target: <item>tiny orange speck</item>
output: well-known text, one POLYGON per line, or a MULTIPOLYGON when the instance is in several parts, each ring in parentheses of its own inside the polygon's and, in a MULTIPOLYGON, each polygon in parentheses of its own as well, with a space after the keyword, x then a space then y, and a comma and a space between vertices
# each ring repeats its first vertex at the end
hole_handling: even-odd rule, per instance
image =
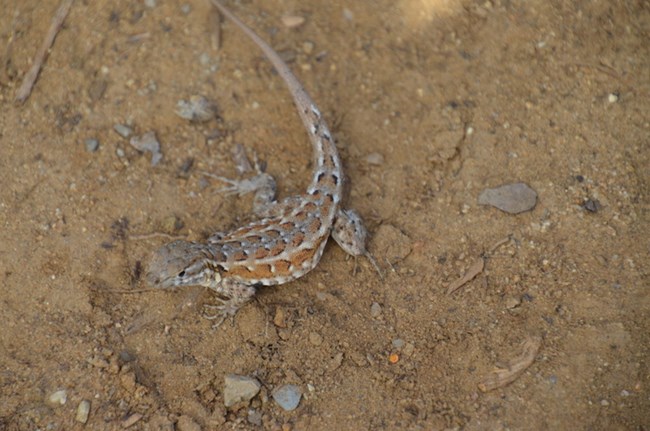
POLYGON ((389 355, 388 359, 391 364, 394 364, 398 362, 399 360, 399 356, 397 353, 393 353, 389 355))

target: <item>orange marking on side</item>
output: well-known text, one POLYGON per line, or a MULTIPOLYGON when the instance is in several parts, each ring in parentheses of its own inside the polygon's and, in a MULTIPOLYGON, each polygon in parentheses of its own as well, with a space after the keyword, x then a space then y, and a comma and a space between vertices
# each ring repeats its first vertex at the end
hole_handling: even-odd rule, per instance
POLYGON ((248 256, 242 251, 240 251, 233 255, 233 259, 236 261, 243 261, 248 259, 248 256))
POLYGON ((297 221, 303 221, 308 217, 307 213, 308 212, 302 211, 300 212, 294 216, 294 219, 297 221))
POLYGON ((269 252, 269 255, 273 257, 277 256, 282 253, 286 249, 285 245, 281 242, 280 242, 272 248, 269 252))
POLYGON ((319 230, 322 225, 320 219, 316 218, 309 224, 308 229, 308 231, 313 234, 314 233, 315 233, 319 230))
POLYGON ((291 245, 294 247, 298 247, 304 240, 305 239, 305 235, 301 233, 298 233, 294 235, 291 241, 291 245))
POLYGON ((285 276, 290 275, 289 273, 289 269, 292 263, 286 260, 280 260, 275 263, 275 276, 285 276))
POLYGON ((268 256, 269 252, 269 250, 267 250, 262 247, 258 247, 256 250, 254 255, 253 256, 254 259, 262 259, 268 256))
POLYGON ((231 276, 238 277, 245 279, 252 280, 261 280, 266 279, 273 278, 273 275, 271 271, 271 265, 267 264, 261 265, 256 265, 251 272, 246 266, 236 266, 230 269, 231 270, 227 273, 231 276))
POLYGON ((305 249, 301 250, 297 253, 291 256, 291 261, 294 266, 298 267, 304 262, 309 260, 313 258, 319 248, 320 244, 325 240, 326 240, 327 236, 323 236, 314 244, 313 248, 305 249))
POLYGON ((289 231, 293 230, 295 225, 294 224, 293 222, 285 222, 280 225, 280 226, 283 230, 288 231, 289 231))

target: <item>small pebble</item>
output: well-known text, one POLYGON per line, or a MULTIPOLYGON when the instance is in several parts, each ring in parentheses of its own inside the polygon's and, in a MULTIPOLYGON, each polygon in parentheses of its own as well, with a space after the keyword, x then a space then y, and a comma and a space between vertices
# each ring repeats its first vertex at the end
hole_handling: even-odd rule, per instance
POLYGON ((216 117, 217 111, 216 104, 205 97, 200 95, 192 95, 188 101, 184 100, 178 100, 175 112, 180 117, 192 122, 206 122, 216 117))
POLYGON ((160 151, 160 145, 157 140, 155 132, 151 131, 139 137, 131 137, 129 144, 139 151, 146 151, 152 153, 151 164, 153 166, 158 164, 162 158, 162 155, 160 151))
POLYGON ((484 189, 480 194, 477 202, 481 205, 490 205, 510 214, 518 214, 523 212, 532 210, 536 206, 537 193, 525 183, 514 183, 505 185, 491 189, 484 189))
POLYGON ((122 428, 126 428, 130 427, 142 419, 143 415, 139 413, 135 413, 123 420, 121 424, 122 428))
POLYGON ((224 403, 226 407, 230 407, 241 402, 248 402, 260 392, 261 384, 256 379, 246 376, 229 374, 225 376, 225 382, 223 394, 224 396, 224 403))
POLYGON ((323 339, 321 335, 315 332, 313 332, 309 334, 309 341, 312 345, 316 346, 320 346, 323 342, 323 339))
POLYGON ((305 18, 301 16, 289 15, 286 15, 282 16, 281 20, 284 25, 289 28, 293 28, 297 27, 301 25, 305 22, 305 18))
POLYGON ((505 305, 507 309, 513 309, 519 306, 521 302, 520 299, 516 298, 517 297, 509 296, 505 301, 505 305))
POLYGON ((384 157, 380 153, 374 152, 367 155, 366 155, 364 159, 367 164, 378 166, 383 165, 384 161, 384 157))
POLYGON ((201 431, 201 426, 188 415, 180 416, 176 425, 177 431, 201 431))
POLYGON ((123 350, 119 352, 119 359, 125 363, 132 362, 136 359, 136 356, 129 351, 127 350, 123 350))
POLYGON ((301 390, 298 386, 289 384, 290 385, 285 385, 278 388, 273 392, 272 396, 274 400, 280 407, 286 411, 291 411, 298 407, 302 394, 301 390))
POLYGON ((608 96, 608 102, 611 103, 615 103, 619 100, 619 96, 615 93, 610 93, 608 96))
POLYGON ((627 390, 623 389, 625 390, 622 390, 620 394, 622 397, 626 397, 630 395, 630 394, 627 390))
POLYGON ((287 326, 286 319, 286 315, 285 310, 279 307, 276 311, 274 318, 274 325, 281 328, 286 328, 287 326))
POLYGON ((76 412, 75 419, 76 421, 84 424, 88 421, 90 410, 91 405, 90 401, 86 400, 82 400, 79 404, 76 412))
POLYGON ((604 399, 602 400, 601 400, 600 404, 603 406, 609 406, 609 404, 610 404, 608 400, 604 399))
POLYGON ((188 15, 191 11, 191 5, 188 3, 186 3, 181 6, 181 12, 186 15, 188 15))
POLYGON ((123 158, 125 155, 125 153, 123 149, 121 148, 117 148, 116 151, 116 155, 121 158, 123 158))
POLYGON ((589 212, 594 213, 598 212, 598 211, 601 206, 599 202, 597 200, 593 199, 588 199, 583 203, 582 207, 589 212))
POLYGON ((64 405, 67 401, 67 391, 65 390, 58 390, 50 395, 48 398, 48 403, 52 406, 57 406, 64 405))
POLYGON ((157 4, 156 0, 144 0, 145 7, 146 6, 150 8, 155 8, 157 4))
POLYGON ((404 345, 405 343, 403 339, 394 339, 392 342, 392 346, 397 349, 401 349, 404 345))
POLYGON ((378 318, 382 313, 382 308, 380 304, 376 302, 374 302, 371 304, 370 311, 371 317, 376 318, 378 318))
POLYGON ((118 134, 124 138, 128 138, 133 132, 131 128, 125 125, 121 124, 115 124, 113 128, 118 134))
POLYGON ((344 357, 343 353, 339 352, 332 358, 333 359, 329 362, 328 367, 329 371, 333 371, 339 368, 342 364, 344 357))
POLYGON ((93 138, 89 138, 84 141, 84 144, 88 152, 96 152, 99 146, 99 142, 98 140, 93 138))
POLYGON ((247 416, 247 421, 251 424, 257 426, 261 426, 262 424, 262 413, 260 410, 254 409, 249 409, 247 416))
POLYGON ((307 42, 303 42, 302 47, 303 52, 308 55, 312 53, 314 48, 314 43, 309 41, 305 41, 307 42))

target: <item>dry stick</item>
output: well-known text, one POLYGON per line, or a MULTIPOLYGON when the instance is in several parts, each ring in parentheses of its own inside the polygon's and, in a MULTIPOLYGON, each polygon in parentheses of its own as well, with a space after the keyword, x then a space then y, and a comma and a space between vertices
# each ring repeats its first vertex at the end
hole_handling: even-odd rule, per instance
POLYGON ((11 34, 5 49, 4 57, 0 65, 2 68, 0 71, 0 85, 6 85, 10 80, 8 69, 11 61, 12 52, 17 33, 16 29, 18 17, 19 15, 18 10, 16 10, 12 21, 11 28, 11 34))
POLYGON ((25 76, 21 85, 17 92, 15 100, 19 103, 23 103, 29 96, 43 64, 58 32, 60 29, 71 7, 74 0, 63 0, 52 20, 49 30, 35 58, 32 66, 25 76))

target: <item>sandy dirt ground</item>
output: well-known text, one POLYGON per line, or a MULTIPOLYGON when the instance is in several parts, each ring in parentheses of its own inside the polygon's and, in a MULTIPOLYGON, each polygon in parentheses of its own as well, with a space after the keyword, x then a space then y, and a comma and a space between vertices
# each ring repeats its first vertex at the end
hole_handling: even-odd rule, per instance
POLYGON ((232 0, 225 3, 281 53, 318 103, 336 137, 350 182, 347 204, 362 213, 372 235, 368 245, 386 274, 381 280, 366 260, 350 260, 332 241, 315 271, 290 284, 265 289, 231 321, 214 330, 203 316, 205 304, 214 304, 213 294, 201 287, 162 292, 147 288, 144 278, 150 254, 172 236, 199 240, 250 221, 251 198, 224 195, 206 172, 237 178, 231 155, 237 144, 258 155, 278 181, 280 198, 302 191, 310 179, 311 150, 286 88, 257 48, 230 23, 223 22, 205 0, 75 0, 30 97, 22 106, 13 102, 16 92, 45 36, 59 1, 4 0, 0 20, 0 261, 2 326, 0 330, 0 430, 188 430, 207 429, 335 430, 650 430, 650 301, 648 273, 650 188, 650 4, 646 1, 379 0, 375 1, 232 0), (514 215, 476 203, 483 188, 524 181, 539 194, 534 210, 514 215), (229 374, 254 377, 262 389, 251 401, 224 407, 224 377, 229 374), (204 123, 186 121, 175 114, 178 100, 203 94, 218 106, 218 116, 204 123), (164 158, 156 166, 113 128, 126 125, 136 137, 154 130, 164 158), (297 409, 285 412, 272 398, 275 389, 288 384, 298 385, 303 396, 297 409), (447 288, 480 262, 484 268, 452 294, 447 288), (511 375, 509 385, 487 386, 495 370, 511 375), (90 406, 85 425, 76 419, 80 406, 90 406))

